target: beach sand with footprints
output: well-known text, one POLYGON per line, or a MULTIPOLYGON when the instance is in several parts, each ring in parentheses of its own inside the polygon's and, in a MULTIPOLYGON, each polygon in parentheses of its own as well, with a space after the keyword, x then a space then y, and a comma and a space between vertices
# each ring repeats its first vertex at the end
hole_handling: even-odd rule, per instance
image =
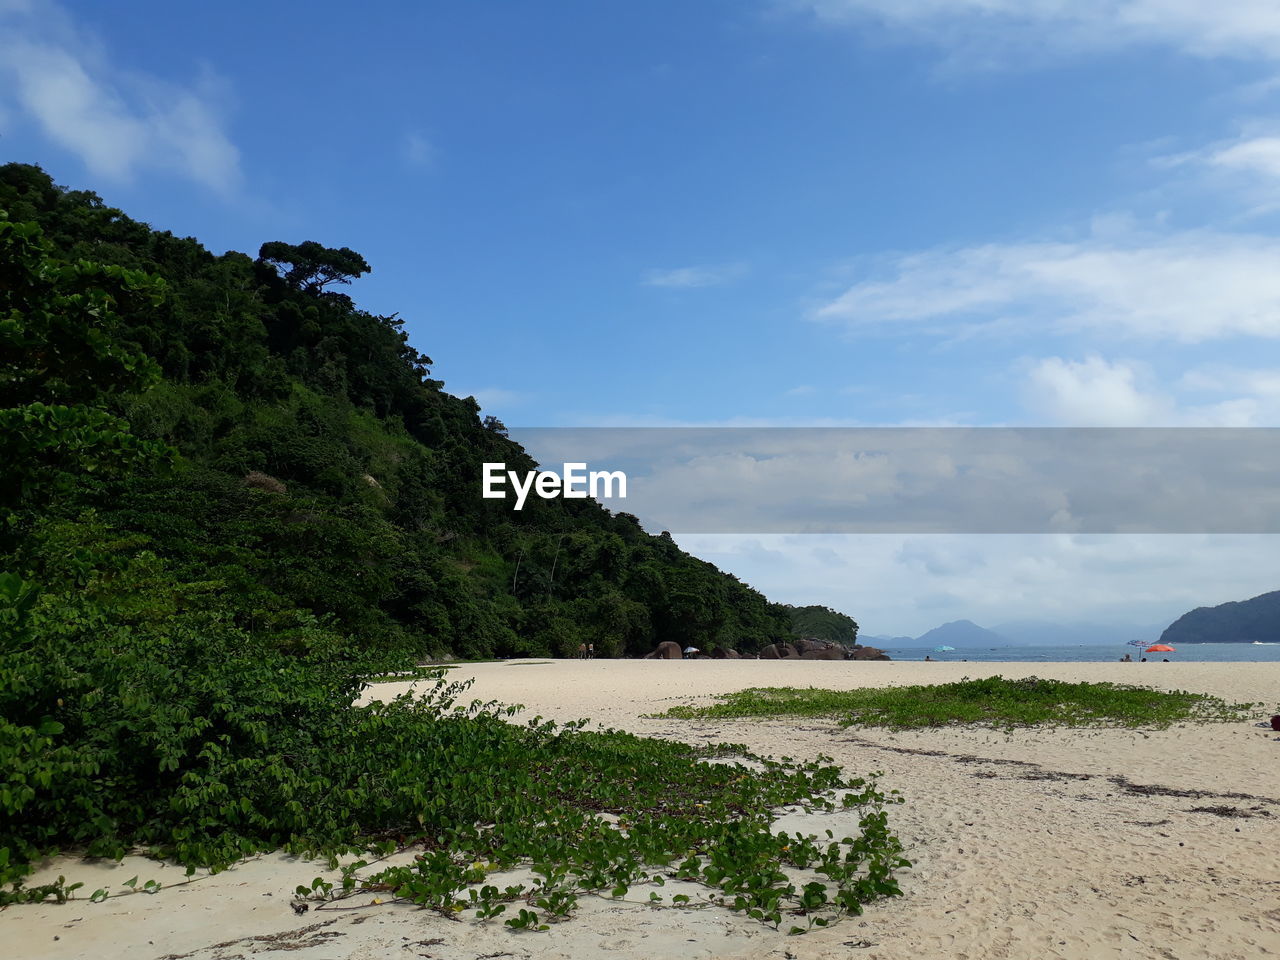
MULTIPOLYGON (((226 959, 261 955, 324 958, 764 958, 896 958, 1224 958, 1254 960, 1280 954, 1280 734, 1255 726, 1280 703, 1280 663, 1067 664, 588 660, 467 664, 450 671, 451 679, 474 678, 473 696, 525 704, 530 714, 563 721, 586 716, 605 726, 696 743, 741 741, 757 752, 803 759, 825 753, 852 772, 882 771, 885 790, 899 790, 906 802, 889 808, 890 821, 915 866, 900 875, 904 896, 872 904, 863 916, 792 938, 715 907, 652 908, 641 886, 621 902, 587 896, 575 918, 544 933, 511 931, 496 922, 450 921, 425 911, 362 897, 296 914, 290 903, 295 886, 329 873, 323 864, 273 855, 183 884, 183 869, 140 858, 99 865, 65 858, 45 865, 33 882, 59 875, 115 890, 133 875, 162 883, 160 893, 9 908, 0 915, 6 955, 32 958, 226 959), (1247 722, 1175 726, 1166 730, 1081 730, 1041 728, 1010 732, 958 727, 896 732, 809 720, 674 721, 643 716, 747 686, 781 685, 841 688, 948 681, 992 675, 1123 682, 1210 693, 1234 702, 1263 701, 1247 722)), ((851 817, 785 814, 779 829, 848 830, 851 817)), ((389 698, 409 685, 381 684, 370 695, 389 698)))

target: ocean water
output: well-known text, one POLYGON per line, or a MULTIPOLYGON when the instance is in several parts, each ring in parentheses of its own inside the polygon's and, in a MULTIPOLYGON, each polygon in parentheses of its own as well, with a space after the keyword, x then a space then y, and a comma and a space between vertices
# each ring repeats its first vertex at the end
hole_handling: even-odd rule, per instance
POLYGON ((1116 662, 1129 652, 1136 661, 1141 655, 1159 663, 1165 656, 1172 662, 1194 661, 1199 662, 1280 662, 1280 644, 1247 644, 1225 643, 1221 644, 1180 644, 1174 653, 1139 653, 1139 648, 1122 645, 1094 644, 1039 646, 1026 645, 987 647, 960 647, 951 652, 937 653, 932 646, 883 647, 894 660, 923 660, 927 655, 938 661, 960 661, 983 662, 1006 661, 1033 662, 1116 662))

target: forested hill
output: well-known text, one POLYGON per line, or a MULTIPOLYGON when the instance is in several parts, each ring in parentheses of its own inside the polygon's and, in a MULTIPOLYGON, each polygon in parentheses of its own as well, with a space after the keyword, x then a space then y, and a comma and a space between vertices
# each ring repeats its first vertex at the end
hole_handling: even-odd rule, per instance
POLYGON ((164 604, 220 610, 239 629, 295 637, 309 629, 337 631, 372 651, 427 657, 566 655, 590 641, 600 655, 635 655, 666 639, 710 650, 720 643, 751 650, 792 633, 788 612, 742 583, 593 501, 531 500, 522 512, 479 496, 480 463, 491 460, 528 470, 534 463, 473 400, 450 396, 431 375, 432 360, 410 345, 399 318, 364 312, 347 293, 370 268, 356 251, 268 241, 255 257, 234 251, 217 257, 197 243, 133 220, 92 193, 58 188, 38 166, 0 166, 0 206, 14 227, 7 235, 27 259, 6 264, 15 327, 8 329, 0 403, 17 420, 52 430, 59 415, 120 427, 107 446, 177 452, 124 461, 66 439, 55 444, 15 431, 7 440, 0 534, 5 568, 50 590, 100 582, 112 563, 138 577, 138 557, 163 584, 164 604), (43 296, 61 305, 46 315, 31 304, 43 296), (59 319, 69 303, 92 320, 59 319), (11 468, 20 461, 40 467, 35 473, 11 468))
POLYGON ((1232 601, 1212 607, 1201 607, 1184 614, 1167 627, 1160 638, 1160 642, 1175 645, 1179 643, 1269 643, 1280 642, 1280 591, 1274 591, 1243 601, 1232 601))
POLYGON ((853 647, 858 644, 858 624, 850 617, 833 609, 821 605, 795 606, 786 605, 786 609, 790 618, 793 631, 801 637, 813 637, 853 647))

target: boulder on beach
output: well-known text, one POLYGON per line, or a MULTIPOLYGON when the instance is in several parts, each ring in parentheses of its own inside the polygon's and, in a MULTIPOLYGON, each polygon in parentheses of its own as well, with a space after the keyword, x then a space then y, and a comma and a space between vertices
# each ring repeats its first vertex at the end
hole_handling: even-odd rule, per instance
POLYGON ((853 658, 851 652, 839 645, 832 644, 825 647, 810 647, 800 652, 801 659, 808 660, 844 660, 853 658))
POLYGON ((678 643, 671 641, 663 641, 652 651, 644 656, 644 659, 683 659, 684 655, 678 643))

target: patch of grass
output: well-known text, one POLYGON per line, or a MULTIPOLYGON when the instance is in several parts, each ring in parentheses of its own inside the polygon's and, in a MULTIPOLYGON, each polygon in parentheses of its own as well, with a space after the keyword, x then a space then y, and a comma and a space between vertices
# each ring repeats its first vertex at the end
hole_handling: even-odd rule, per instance
POLYGON ((881 726, 899 729, 964 724, 1010 727, 1043 725, 1165 728, 1180 721, 1236 721, 1246 719, 1252 704, 1231 704, 1210 695, 1180 691, 1169 692, 1112 683, 1075 683, 1032 677, 1013 680, 997 676, 945 684, 859 689, 840 691, 812 688, 751 688, 719 697, 719 702, 708 706, 677 706, 663 716, 678 718, 833 717, 843 725, 881 726))

